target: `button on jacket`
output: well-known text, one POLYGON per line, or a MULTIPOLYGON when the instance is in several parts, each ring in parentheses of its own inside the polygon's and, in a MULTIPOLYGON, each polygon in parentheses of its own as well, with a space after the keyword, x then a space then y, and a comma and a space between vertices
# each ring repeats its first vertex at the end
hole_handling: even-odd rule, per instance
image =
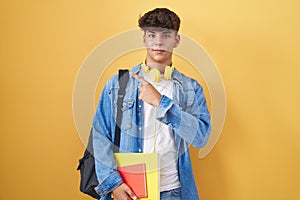
MULTIPOLYGON (((174 83, 173 93, 173 100, 163 95, 156 113, 156 119, 166 124, 172 128, 174 135, 176 148, 178 155, 178 170, 182 193, 182 199, 194 200, 199 199, 193 173, 188 149, 188 145, 200 148, 206 144, 210 133, 210 117, 202 87, 194 80, 187 77, 175 69, 172 75, 174 83)), ((123 182, 122 178, 117 171, 117 165, 113 155, 114 137, 116 122, 117 104, 119 84, 117 74, 108 81, 103 90, 97 107, 93 121, 93 142, 96 172, 99 184, 95 189, 101 197, 100 200, 106 200, 111 199, 110 193, 123 182)), ((132 77, 130 77, 127 85, 123 103, 121 129, 120 152, 132 152, 139 153, 143 151, 143 134, 144 130, 143 125, 143 101, 138 99, 139 93, 138 86, 142 84, 132 77)), ((141 76, 141 65, 137 65, 131 71, 141 76)))

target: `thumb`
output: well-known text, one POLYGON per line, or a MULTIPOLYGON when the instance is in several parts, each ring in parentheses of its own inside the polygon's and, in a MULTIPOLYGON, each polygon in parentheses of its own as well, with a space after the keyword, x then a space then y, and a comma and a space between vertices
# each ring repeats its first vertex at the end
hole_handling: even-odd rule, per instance
POLYGON ((126 191, 128 195, 129 195, 131 199, 136 200, 137 200, 137 197, 136 196, 128 186, 126 190, 126 191))

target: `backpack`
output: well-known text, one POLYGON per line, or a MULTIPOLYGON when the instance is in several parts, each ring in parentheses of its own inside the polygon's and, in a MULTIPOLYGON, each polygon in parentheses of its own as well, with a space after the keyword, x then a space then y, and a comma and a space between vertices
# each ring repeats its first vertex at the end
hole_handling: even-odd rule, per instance
MULTIPOLYGON (((80 170, 80 191, 96 199, 99 199, 100 197, 97 193, 94 188, 99 184, 95 170, 95 163, 93 147, 93 139, 92 130, 91 130, 88 142, 88 144, 85 150, 83 157, 79 160, 79 164, 76 170, 80 170)), ((122 110, 123 99, 125 95, 125 90, 127 83, 129 79, 129 71, 127 70, 121 70, 120 68, 119 73, 119 77, 118 77, 120 89, 119 88, 118 94, 117 107, 118 105, 117 114, 117 119, 115 133, 115 138, 114 142, 115 146, 114 152, 118 152, 118 150, 120 143, 120 128, 118 125, 121 121, 122 115, 121 108, 122 110)))

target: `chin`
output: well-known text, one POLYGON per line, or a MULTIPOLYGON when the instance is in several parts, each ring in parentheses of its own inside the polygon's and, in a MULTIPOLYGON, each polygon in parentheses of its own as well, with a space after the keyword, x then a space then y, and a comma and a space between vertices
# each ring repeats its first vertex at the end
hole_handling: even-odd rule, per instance
POLYGON ((167 60, 169 59, 165 58, 153 58, 152 60, 158 63, 162 63, 166 61, 167 60))

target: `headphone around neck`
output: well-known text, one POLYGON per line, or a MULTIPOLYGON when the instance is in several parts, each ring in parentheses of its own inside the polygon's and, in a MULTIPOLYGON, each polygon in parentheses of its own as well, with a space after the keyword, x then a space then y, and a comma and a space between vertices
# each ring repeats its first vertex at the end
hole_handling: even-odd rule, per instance
MULTIPOLYGON (((145 61, 141 64, 141 68, 147 73, 148 73, 148 74, 150 78, 153 82, 159 82, 160 80, 161 74, 160 76, 160 71, 156 68, 154 68, 150 69, 150 67, 146 65, 145 61)), ((175 67, 172 65, 170 66, 166 66, 165 68, 164 75, 164 79, 166 80, 170 80, 175 67)))

